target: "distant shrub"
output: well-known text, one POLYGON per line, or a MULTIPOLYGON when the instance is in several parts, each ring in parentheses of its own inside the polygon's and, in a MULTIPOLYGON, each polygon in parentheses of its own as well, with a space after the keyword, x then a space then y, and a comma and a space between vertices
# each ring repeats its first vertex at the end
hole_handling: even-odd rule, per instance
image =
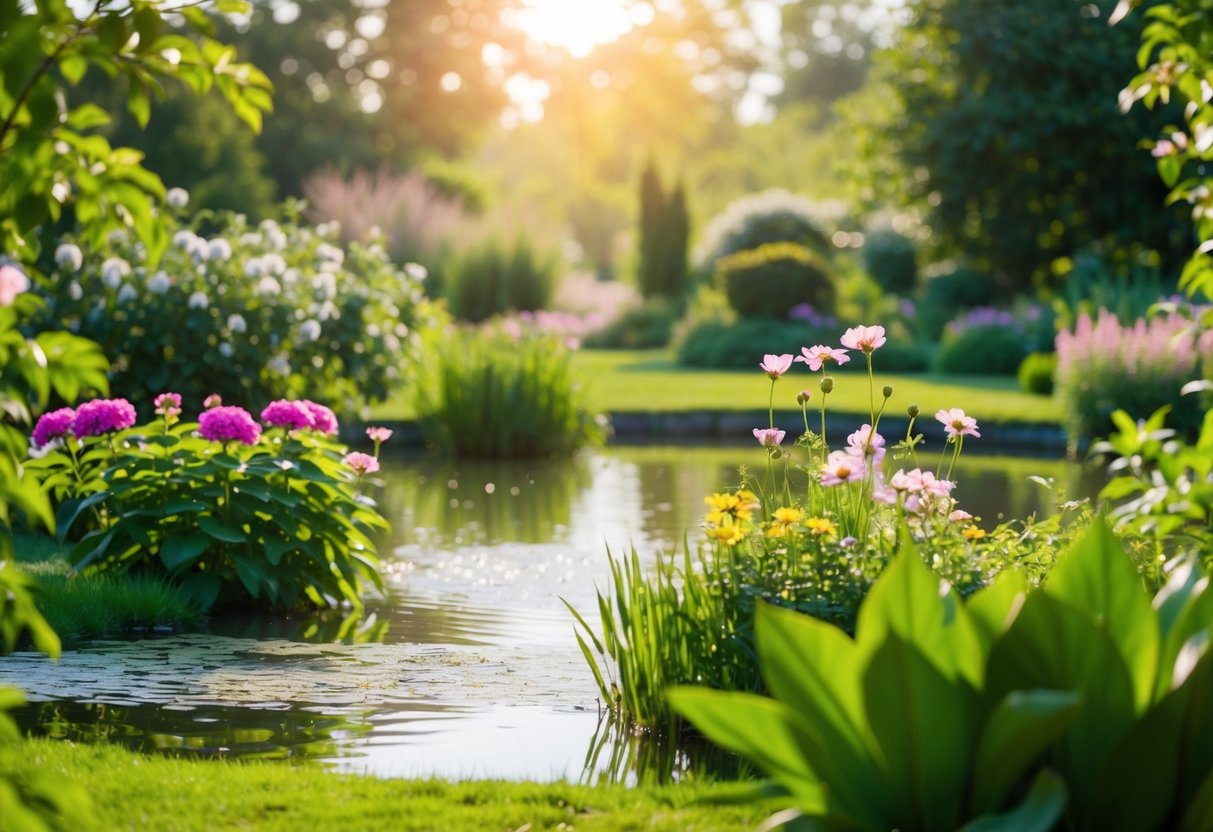
POLYGON ((605 433, 599 418, 587 411, 581 389, 572 376, 569 350, 555 337, 523 333, 516 337, 497 329, 452 328, 429 335, 420 373, 415 386, 415 409, 427 441, 443 451, 462 457, 486 458, 539 457, 566 454, 577 448, 602 442, 605 433))
POLYGON ((584 346, 599 349, 642 349, 663 347, 670 343, 673 330, 681 315, 681 307, 677 302, 662 298, 655 298, 635 307, 628 309, 617 319, 601 329, 588 335, 584 340, 584 346))
POLYGON ((1055 353, 1030 353, 1021 363, 1017 374, 1020 387, 1024 392, 1045 396, 1051 396, 1054 391, 1058 360, 1055 353))
POLYGON ((802 347, 818 343, 834 343, 839 335, 836 327, 829 330, 815 330, 802 323, 786 320, 767 318, 748 318, 732 323, 716 321, 706 321, 695 326, 685 333, 677 349, 677 362, 686 366, 710 368, 756 368, 767 353, 788 353, 799 355, 802 347))
POLYGON ((498 237, 492 237, 452 256, 444 268, 444 291, 452 315, 461 320, 472 322, 482 322, 495 315, 518 311, 534 311, 548 306, 555 286, 559 261, 555 254, 538 250, 525 234, 519 233, 510 243, 498 237))
POLYGON ((918 307, 918 323, 921 336, 936 341, 942 333, 946 324, 964 310, 980 306, 989 306, 994 296, 993 286, 987 276, 970 267, 962 267, 951 272, 928 279, 924 284, 922 301, 918 307))
POLYGON ((1015 327, 996 324, 987 324, 966 328, 957 335, 947 338, 940 347, 936 360, 936 369, 941 373, 955 375, 1001 375, 1014 376, 1027 353, 1022 335, 1015 327))
POLYGON ((690 222, 684 186, 680 183, 667 192, 654 163, 650 159, 642 173, 640 185, 640 215, 637 284, 645 298, 663 297, 676 300, 684 295, 688 286, 688 245, 690 233, 690 222))
POLYGON ((1165 297, 1176 295, 1176 281, 1163 278, 1157 267, 1137 264, 1127 266, 1111 264, 1102 256, 1088 252, 1076 256, 1055 301, 1059 322, 1059 329, 1073 329, 1079 316, 1084 313, 1097 318, 1101 309, 1110 312, 1123 324, 1131 324, 1139 318, 1147 316, 1152 306, 1165 297))
MULTIPOLYGON (((936 350, 933 345, 917 342, 890 340, 879 350, 878 363, 881 370, 888 373, 904 373, 908 374, 929 372, 932 368, 935 360, 936 350)), ((856 369, 860 366, 857 362, 856 369)))
POLYGON ((828 311, 833 309, 836 293, 827 265, 809 249, 796 243, 765 243, 753 249, 738 252, 716 261, 716 280, 725 292, 732 307, 741 318, 757 317, 784 318, 795 307, 807 303, 815 309, 828 311))
POLYGON ((735 253, 756 248, 766 243, 789 242, 801 244, 822 257, 829 257, 832 252, 830 233, 844 210, 836 203, 815 202, 780 189, 772 189, 736 200, 710 221, 705 228, 693 259, 699 268, 710 271, 719 259, 735 253))
POLYGON ((1195 434, 1205 413, 1199 395, 1180 396, 1181 386, 1201 376, 1202 362, 1213 361, 1213 330, 1206 330, 1197 337, 1188 331, 1190 321, 1178 313, 1138 319, 1132 326, 1122 325, 1112 313, 1102 309, 1096 321, 1086 314, 1079 315, 1074 331, 1060 330, 1056 341, 1058 361, 1056 384, 1067 418, 1067 429, 1072 440, 1108 435, 1112 430, 1111 414, 1122 408, 1132 419, 1145 419, 1165 405, 1172 408, 1167 424, 1184 434, 1195 434))
POLYGON ((871 229, 865 236, 862 252, 864 270, 886 293, 907 294, 914 290, 918 282, 917 248, 911 239, 889 228, 871 229))

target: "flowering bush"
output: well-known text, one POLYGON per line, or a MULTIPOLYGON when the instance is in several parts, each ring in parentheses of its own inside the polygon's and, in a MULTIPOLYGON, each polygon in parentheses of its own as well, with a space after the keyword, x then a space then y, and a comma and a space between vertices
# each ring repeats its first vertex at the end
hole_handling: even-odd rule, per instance
POLYGON ((1131 326, 1122 325, 1113 314, 1102 310, 1095 321, 1085 314, 1079 316, 1074 331, 1060 331, 1056 340, 1058 359, 1056 387, 1067 413, 1067 430, 1072 441, 1108 434, 1112 428, 1111 413, 1122 408, 1131 419, 1145 419, 1162 406, 1171 406, 1170 426, 1183 434, 1193 434, 1199 428, 1204 412, 1199 396, 1182 396, 1179 391, 1186 383, 1202 377, 1202 363, 1213 359, 1213 330, 1195 334, 1190 329, 1190 320, 1177 312, 1138 320, 1131 326))
MULTIPOLYGON (((59 537, 83 531, 70 555, 77 571, 139 570, 162 573, 178 583, 205 608, 215 604, 250 603, 279 608, 349 604, 359 608, 367 590, 382 588, 373 533, 387 526, 370 501, 358 493, 364 476, 379 467, 375 456, 345 453, 331 438, 338 428, 331 410, 314 402, 278 400, 263 408, 259 422, 241 406, 225 406, 213 395, 196 422, 181 422, 183 396, 165 392, 154 399, 155 418, 137 425, 133 406, 124 399, 98 399, 43 415, 34 430, 34 457, 25 464, 59 502, 59 537)), ((374 433, 376 448, 386 436, 374 433)))
POLYGON ((423 273, 414 268, 395 269, 380 246, 353 243, 345 250, 335 244, 335 228, 300 225, 292 215, 285 223, 269 221, 250 227, 241 215, 219 215, 220 233, 209 238, 166 217, 166 232, 173 240, 159 263, 152 265, 141 246, 119 232, 99 249, 84 251, 69 242, 57 247, 45 318, 99 342, 113 362, 112 391, 140 403, 173 381, 188 401, 199 401, 210 392, 241 400, 305 396, 337 402, 348 412, 367 400, 383 400, 398 380, 411 351, 415 328, 426 315, 421 289, 423 273))
POLYGON ((772 189, 743 197, 731 203, 706 225, 692 258, 698 269, 710 272, 719 259, 735 253, 756 248, 766 243, 789 242, 803 245, 819 256, 827 257, 832 253, 831 234, 845 211, 839 202, 816 202, 781 189, 772 189))

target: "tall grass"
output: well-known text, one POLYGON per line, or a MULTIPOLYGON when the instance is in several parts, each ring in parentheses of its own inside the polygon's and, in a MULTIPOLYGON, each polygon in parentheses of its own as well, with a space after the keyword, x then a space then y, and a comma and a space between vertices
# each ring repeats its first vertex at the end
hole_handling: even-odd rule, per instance
POLYGON ((497 236, 492 236, 450 257, 443 266, 443 291, 452 314, 458 319, 473 322, 482 322, 495 315, 517 311, 532 311, 546 308, 550 303, 556 282, 559 260, 557 256, 536 246, 525 233, 519 232, 510 240, 497 236))
POLYGON ((582 390, 573 378, 569 349, 556 338, 542 335, 512 335, 498 329, 453 328, 428 335, 423 355, 421 375, 415 386, 415 410, 428 442, 442 450, 461 457, 488 458, 561 456, 583 446, 598 444, 606 437, 602 420, 587 411, 582 390))

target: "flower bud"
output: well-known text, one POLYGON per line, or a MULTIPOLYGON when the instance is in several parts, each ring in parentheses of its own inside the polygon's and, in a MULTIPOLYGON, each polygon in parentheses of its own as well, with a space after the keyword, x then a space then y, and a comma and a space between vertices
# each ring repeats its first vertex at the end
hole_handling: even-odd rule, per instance
POLYGON ((808 390, 802 390, 797 394, 796 401, 802 408, 809 401, 811 395, 808 390))
POLYGON ((832 377, 827 376, 822 379, 820 383, 820 388, 823 394, 827 394, 832 392, 834 384, 832 377))
POLYGON ((892 396, 893 392, 893 386, 885 385, 882 391, 884 398, 888 399, 892 396))
POLYGON ((910 404, 908 408, 907 407, 907 412, 910 418, 917 418, 920 412, 918 404, 910 404))

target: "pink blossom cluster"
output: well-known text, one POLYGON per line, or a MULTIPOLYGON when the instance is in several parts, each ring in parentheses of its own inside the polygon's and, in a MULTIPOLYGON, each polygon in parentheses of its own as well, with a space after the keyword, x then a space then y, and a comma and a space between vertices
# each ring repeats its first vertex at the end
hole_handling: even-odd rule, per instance
POLYGON ((333 411, 329 408, 309 400, 276 400, 265 407, 260 414, 261 421, 272 427, 279 427, 291 431, 310 429, 326 435, 336 434, 338 427, 337 419, 333 411))
MULTIPOLYGON (((920 514, 938 511, 952 511, 954 503, 950 495, 956 484, 954 481, 937 478, 934 473, 916 468, 909 471, 899 470, 885 483, 875 490, 874 497, 877 501, 891 504, 896 503, 899 497, 904 497, 904 508, 911 513, 920 514)), ((955 520, 961 520, 968 513, 957 510, 955 520)))
POLYGON ((153 402, 156 414, 162 416, 167 419, 172 419, 182 413, 182 398, 180 394, 171 392, 166 392, 158 395, 154 398, 153 402))
POLYGON ((1174 379, 1181 382, 1197 377, 1202 360, 1213 358, 1213 330, 1206 330, 1196 337, 1186 332, 1191 322, 1177 313, 1138 319, 1132 326, 1123 326, 1112 312, 1102 308, 1094 321, 1085 313, 1079 316, 1073 332, 1061 330, 1056 337, 1059 385, 1089 384, 1107 379, 1174 379))
POLYGON ((77 408, 71 429, 73 434, 79 438, 97 436, 131 427, 136 422, 136 413, 134 408, 125 398, 117 399, 97 399, 84 403, 77 408))
POLYGON ((886 452, 886 440, 878 433, 874 432, 872 425, 864 424, 861 428, 848 436, 846 449, 833 451, 829 455, 819 475, 823 486, 833 486, 861 480, 867 475, 871 474, 874 485, 879 485, 881 478, 881 465, 886 452))
POLYGON ((31 440, 34 447, 39 449, 44 447, 54 440, 62 438, 71 432, 76 413, 72 408, 61 408, 41 415, 32 433, 31 440))
POLYGON ((542 333, 557 336, 571 349, 577 349, 587 335, 602 329, 611 322, 605 314, 597 312, 590 312, 583 315, 560 311, 537 310, 517 312, 515 316, 500 319, 497 324, 503 333, 516 340, 528 334, 542 333))
POLYGON ((237 441, 247 445, 255 445, 260 437, 262 428, 245 409, 237 406, 223 406, 219 405, 204 411, 199 417, 199 435, 208 440, 218 442, 237 441))

